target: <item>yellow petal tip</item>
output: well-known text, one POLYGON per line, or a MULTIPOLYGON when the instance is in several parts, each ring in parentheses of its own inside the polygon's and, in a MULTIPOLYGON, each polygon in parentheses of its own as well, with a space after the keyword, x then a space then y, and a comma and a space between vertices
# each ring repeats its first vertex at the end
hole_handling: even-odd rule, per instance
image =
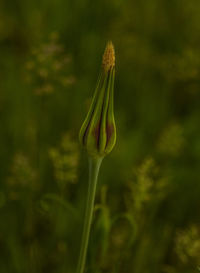
POLYGON ((102 64, 105 71, 107 71, 111 68, 115 66, 115 52, 113 44, 110 40, 107 44, 106 48, 105 49, 102 61, 102 64))

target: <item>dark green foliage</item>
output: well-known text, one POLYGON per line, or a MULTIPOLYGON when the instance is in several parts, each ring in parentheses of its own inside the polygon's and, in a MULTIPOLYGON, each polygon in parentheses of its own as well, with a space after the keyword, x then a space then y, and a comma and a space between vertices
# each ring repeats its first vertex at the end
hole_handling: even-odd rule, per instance
POLYGON ((96 81, 103 51, 107 41, 112 40, 115 46, 116 53, 115 113, 117 132, 117 142, 113 151, 103 163, 101 168, 92 229, 87 262, 87 273, 198 273, 200 266, 200 216, 199 212, 200 202, 200 57, 200 2, 196 0, 181 0, 124 1, 120 0, 100 1, 79 0, 37 1, 14 0, 0 2, 0 195, 0 273, 73 273, 78 259, 88 177, 87 160, 80 151, 78 141, 78 132, 89 106, 96 81))

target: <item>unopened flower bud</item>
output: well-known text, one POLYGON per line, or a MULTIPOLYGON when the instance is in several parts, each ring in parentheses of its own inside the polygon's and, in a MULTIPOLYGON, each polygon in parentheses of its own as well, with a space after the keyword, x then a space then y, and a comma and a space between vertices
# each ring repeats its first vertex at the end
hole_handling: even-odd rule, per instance
POLYGON ((116 140, 116 129, 113 110, 113 93, 114 89, 115 67, 115 57, 114 48, 112 42, 108 42, 103 56, 102 65, 100 76, 98 80, 97 85, 90 108, 85 120, 81 128, 79 136, 81 144, 84 146, 90 156, 95 158, 102 157, 111 152, 115 144, 116 140))

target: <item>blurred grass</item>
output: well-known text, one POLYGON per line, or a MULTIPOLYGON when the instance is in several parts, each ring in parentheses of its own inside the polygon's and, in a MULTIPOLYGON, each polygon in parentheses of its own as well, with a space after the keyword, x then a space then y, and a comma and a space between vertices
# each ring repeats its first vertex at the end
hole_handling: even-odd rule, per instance
POLYGON ((148 1, 94 1, 84 0, 33 1, 16 0, 0 2, 0 122, 1 126, 0 143, 0 273, 23 272, 73 273, 76 266, 79 250, 88 177, 87 160, 84 154, 79 149, 77 136, 94 90, 104 47, 108 39, 112 39, 116 48, 117 71, 115 93, 115 107, 118 135, 116 148, 105 161, 101 170, 91 239, 89 249, 87 272, 100 273, 121 273, 125 272, 144 273, 196 273, 200 264, 199 255, 200 219, 199 215, 200 199, 199 167, 200 161, 200 52, 199 48, 200 40, 200 2, 196 0, 148 1))

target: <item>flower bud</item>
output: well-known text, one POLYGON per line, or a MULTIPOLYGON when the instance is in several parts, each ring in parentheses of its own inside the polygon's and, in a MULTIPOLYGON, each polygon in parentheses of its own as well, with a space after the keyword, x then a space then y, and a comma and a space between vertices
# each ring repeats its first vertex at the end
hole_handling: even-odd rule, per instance
POLYGON ((103 56, 101 72, 98 80, 97 85, 90 108, 85 120, 81 128, 79 136, 81 144, 85 147, 89 155, 94 158, 103 157, 107 154, 110 153, 114 146, 116 141, 116 128, 114 119, 113 106, 113 93, 114 89, 115 67, 115 57, 114 48, 112 42, 108 42, 103 56))

